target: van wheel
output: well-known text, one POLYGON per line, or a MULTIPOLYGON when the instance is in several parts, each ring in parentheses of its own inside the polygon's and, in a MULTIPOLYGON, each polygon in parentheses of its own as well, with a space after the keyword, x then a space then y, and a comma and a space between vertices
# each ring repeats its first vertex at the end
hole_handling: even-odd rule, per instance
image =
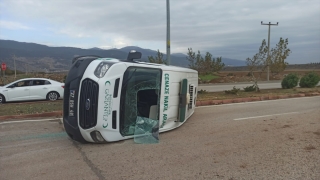
POLYGON ((48 93, 46 98, 48 99, 46 100, 54 101, 58 99, 59 97, 58 93, 56 92, 50 92, 48 93))
POLYGON ((0 94, 0 104, 5 103, 5 97, 4 96, 0 94))

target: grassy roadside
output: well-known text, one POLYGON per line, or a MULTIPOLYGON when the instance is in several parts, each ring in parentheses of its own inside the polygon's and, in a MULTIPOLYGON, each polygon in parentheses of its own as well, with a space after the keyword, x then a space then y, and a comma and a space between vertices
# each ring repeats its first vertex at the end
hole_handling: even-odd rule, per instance
POLYGON ((219 78, 219 76, 211 74, 201 75, 199 73, 199 79, 200 77, 201 81, 206 82, 210 82, 212 80, 219 78))
POLYGON ((63 101, 61 100, 57 100, 59 101, 50 102, 52 101, 41 101, 30 103, 23 102, 19 103, 10 103, 0 104, 0 116, 11 115, 17 115, 36 114, 48 112, 57 111, 61 111, 63 107, 63 101))
MULTIPOLYGON (((237 93, 239 94, 227 94, 224 92, 206 92, 198 93, 197 99, 198 101, 211 100, 215 100, 232 99, 236 98, 257 97, 265 96, 272 95, 270 96, 283 95, 287 95, 303 93, 309 93, 316 92, 320 93, 320 86, 313 88, 305 88, 283 89, 275 89, 261 90, 261 92, 245 92, 242 90, 237 93)), ((23 102, 19 103, 10 103, 0 104, 0 116, 11 115, 17 115, 36 114, 57 111, 61 111, 63 107, 63 100, 59 100, 54 102, 46 101, 41 101, 30 103, 23 102)))
POLYGON ((281 95, 287 95, 303 93, 309 93, 316 92, 320 93, 320 87, 318 86, 319 87, 309 88, 303 88, 283 89, 263 89, 259 91, 261 92, 246 92, 242 90, 241 90, 236 94, 227 94, 224 92, 206 92, 198 93, 197 100, 201 100, 199 101, 206 100, 217 100, 230 99, 239 98, 254 97, 258 97, 270 95, 274 96, 281 95))

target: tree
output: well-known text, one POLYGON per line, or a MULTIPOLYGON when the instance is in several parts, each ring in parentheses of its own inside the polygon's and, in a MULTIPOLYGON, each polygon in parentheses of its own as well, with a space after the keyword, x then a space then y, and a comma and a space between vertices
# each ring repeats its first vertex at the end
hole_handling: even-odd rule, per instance
POLYGON ((215 72, 219 72, 225 65, 226 64, 222 63, 222 57, 214 58, 212 56, 209 52, 207 52, 205 57, 204 60, 203 69, 204 67, 204 73, 209 74, 207 73, 215 72))
POLYGON ((282 36, 274 49, 273 47, 270 51, 270 58, 269 62, 270 70, 273 74, 277 74, 284 71, 286 67, 288 64, 285 60, 289 55, 291 52, 291 50, 287 47, 288 45, 288 38, 286 39, 282 39, 282 36))
MULTIPOLYGON (((259 52, 255 54, 252 58, 248 58, 246 59, 246 63, 250 72, 249 72, 253 79, 254 83, 255 90, 258 91, 256 92, 260 91, 259 89, 258 82, 258 78, 256 78, 253 72, 259 70, 257 69, 262 69, 262 71, 265 67, 265 60, 267 55, 268 49, 266 45, 266 43, 265 39, 264 39, 259 49, 259 52)), ((261 75, 260 73, 259 80, 261 75)))
POLYGON ((222 63, 222 57, 218 57, 215 59, 213 58, 211 66, 213 72, 218 72, 222 70, 225 65, 226 64, 222 63))
POLYGON ((157 55, 155 57, 151 56, 148 56, 148 58, 149 62, 153 63, 162 64, 167 64, 166 60, 163 59, 163 53, 160 52, 158 48, 157 55))
POLYGON ((203 73, 204 69, 203 68, 204 60, 202 56, 201 55, 200 51, 198 49, 198 52, 196 56, 196 64, 195 62, 196 69, 200 74, 203 73))
POLYGON ((191 49, 193 48, 188 48, 187 56, 188 55, 186 58, 189 62, 189 68, 199 71, 199 72, 202 71, 202 67, 204 62, 203 56, 202 58, 201 54, 199 50, 197 54, 191 49))
POLYGON ((204 58, 202 56, 199 50, 197 54, 191 49, 193 48, 188 48, 188 51, 186 59, 189 61, 189 67, 196 70, 201 74, 208 74, 214 72, 219 72, 225 65, 226 64, 222 63, 222 57, 218 57, 217 59, 213 58, 211 53, 207 52, 204 58))
POLYGON ((197 70, 196 63, 196 56, 195 52, 193 52, 192 48, 188 48, 187 56, 188 55, 186 58, 189 62, 189 68, 197 70))
MULTIPOLYGON (((254 76, 253 71, 261 70, 262 72, 267 68, 269 63, 270 71, 275 74, 276 74, 285 70, 285 69, 288 64, 285 60, 289 55, 291 51, 288 47, 288 39, 285 39, 285 40, 281 37, 278 43, 274 49, 273 47, 270 51, 269 58, 267 57, 268 51, 268 47, 266 44, 266 42, 264 38, 259 49, 259 52, 252 57, 254 58, 247 58, 246 61, 249 70, 251 75, 252 75, 254 82, 257 88, 258 88, 258 84, 257 83, 258 79, 254 76)), ((261 76, 261 72, 259 77, 260 78, 261 76)))
POLYGON ((208 74, 212 72, 212 55, 208 52, 207 52, 204 58, 203 65, 202 63, 203 72, 204 74, 208 74))

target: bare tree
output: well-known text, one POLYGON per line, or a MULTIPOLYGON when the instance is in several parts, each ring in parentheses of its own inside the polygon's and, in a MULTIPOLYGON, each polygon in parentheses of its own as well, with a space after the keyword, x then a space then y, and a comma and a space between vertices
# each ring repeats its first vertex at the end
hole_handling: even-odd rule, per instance
POLYGON ((252 58, 248 58, 246 59, 246 63, 250 72, 249 72, 253 79, 254 83, 254 85, 256 92, 259 92, 260 90, 258 84, 258 79, 260 79, 261 74, 261 72, 259 77, 255 77, 254 72, 255 71, 259 70, 263 70, 265 67, 265 60, 267 55, 268 49, 267 45, 266 47, 266 42, 267 41, 263 40, 261 45, 259 49, 259 52, 255 54, 252 58))
POLYGON ((270 66, 270 70, 273 74, 277 74, 284 71, 286 67, 288 64, 285 60, 289 55, 291 52, 291 51, 288 47, 288 39, 283 39, 281 37, 278 43, 275 48, 272 48, 270 52, 270 60, 269 64, 270 66))

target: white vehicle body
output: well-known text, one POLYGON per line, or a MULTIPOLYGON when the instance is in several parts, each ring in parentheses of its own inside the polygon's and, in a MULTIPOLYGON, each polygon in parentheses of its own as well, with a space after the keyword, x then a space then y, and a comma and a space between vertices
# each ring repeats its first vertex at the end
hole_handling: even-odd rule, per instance
POLYGON ((82 142, 109 142, 122 140, 134 137, 134 132, 135 121, 138 116, 153 119, 159 121, 159 132, 163 132, 171 130, 180 126, 194 113, 197 93, 198 79, 197 71, 186 68, 141 62, 121 61, 117 59, 107 58, 91 58, 91 60, 78 60, 73 66, 70 71, 66 81, 63 118, 66 131, 72 139, 82 142), (97 70, 102 64, 108 66, 106 73, 101 77, 97 77, 97 70), (79 72, 78 76, 73 76, 70 74, 78 74, 75 72, 79 72), (84 71, 82 76, 80 71, 84 71))
POLYGON ((59 98, 63 98, 64 92, 64 83, 61 83, 50 79, 42 78, 24 78, 26 79, 21 79, 14 82, 8 84, 2 87, 0 87, 0 103, 16 101, 23 101, 40 100, 44 100, 46 99, 51 100, 55 100, 59 98))

